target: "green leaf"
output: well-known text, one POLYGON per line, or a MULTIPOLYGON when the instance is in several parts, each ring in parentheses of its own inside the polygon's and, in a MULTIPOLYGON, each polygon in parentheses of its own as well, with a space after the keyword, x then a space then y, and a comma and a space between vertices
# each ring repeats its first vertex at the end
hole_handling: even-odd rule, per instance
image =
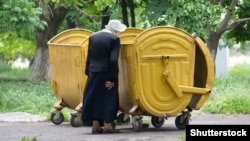
POLYGON ((14 7, 13 10, 14 12, 21 13, 22 11, 23 10, 19 7, 14 7))
POLYGON ((12 22, 17 22, 18 20, 18 18, 16 17, 11 17, 10 20, 12 22))

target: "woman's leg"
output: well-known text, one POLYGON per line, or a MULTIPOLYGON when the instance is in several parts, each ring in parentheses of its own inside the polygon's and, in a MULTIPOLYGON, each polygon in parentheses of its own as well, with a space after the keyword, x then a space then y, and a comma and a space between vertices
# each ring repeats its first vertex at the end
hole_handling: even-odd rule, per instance
POLYGON ((104 127, 104 133, 117 133, 121 131, 119 130, 114 128, 113 123, 114 125, 114 121, 116 118, 119 104, 118 93, 118 85, 116 85, 116 86, 109 90, 107 88, 105 95, 105 99, 104 120, 105 120, 104 127))

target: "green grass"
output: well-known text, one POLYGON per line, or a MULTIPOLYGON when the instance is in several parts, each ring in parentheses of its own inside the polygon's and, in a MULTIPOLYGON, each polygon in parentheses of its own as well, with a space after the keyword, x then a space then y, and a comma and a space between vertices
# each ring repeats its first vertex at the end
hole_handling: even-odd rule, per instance
POLYGON ((211 113, 230 114, 249 114, 250 112, 250 88, 249 90, 250 82, 250 65, 248 64, 240 64, 230 68, 230 69, 228 74, 226 75, 221 76, 215 80, 214 85, 214 87, 211 95, 207 101, 205 103, 201 110, 205 112, 211 113))
POLYGON ((31 138, 31 139, 27 137, 22 137, 21 141, 38 141, 36 137, 31 138))
POLYGON ((0 112, 8 112, 23 111, 35 114, 46 115, 53 107, 53 103, 55 102, 55 98, 51 91, 49 84, 45 82, 41 82, 36 84, 28 82, 14 82, 8 81, 10 82, 0 82, 0 89, 1 93, 0 98, 1 102, 0 103, 0 112))
MULTIPOLYGON (((47 119, 50 119, 51 113, 51 112, 55 111, 54 105, 56 101, 56 98, 52 90, 49 82, 26 81, 0 81, 0 113, 13 112, 29 112, 27 113, 35 114, 47 117, 47 119)), ((1 62, 0 63, 0 77, 9 78, 25 78, 28 80, 32 80, 32 72, 30 68, 25 69, 21 69, 11 68, 12 67, 1 62)), ((70 113, 71 109, 63 108, 62 113, 64 116, 65 121, 69 121, 70 113)))
MULTIPOLYGON (((56 100, 54 94, 53 94, 49 83, 47 82, 38 82, 34 83, 26 81, 0 81, 0 113, 11 112, 18 112, 16 111, 27 112, 32 114, 36 114, 48 117, 50 117, 50 114, 53 109, 53 106, 56 100)), ((23 78, 32 79, 32 76, 31 69, 15 69, 10 66, 0 62, 0 77, 9 78, 23 78)))
POLYGON ((31 69, 27 68, 23 69, 17 69, 11 68, 11 66, 5 64, 0 61, 0 77, 24 77, 31 78, 32 76, 32 74, 31 69))
MULTIPOLYGON (((201 109, 201 111, 209 113, 230 114, 250 114, 250 91, 249 87, 250 81, 250 64, 243 64, 231 68, 228 74, 215 79, 214 87, 210 97, 205 103, 201 109)), ((45 116, 49 119, 51 115, 51 112, 55 110, 53 106, 56 101, 56 97, 53 93, 49 82, 39 82, 33 83, 29 82, 9 81, 0 81, 0 113, 21 111, 45 116)), ((0 77, 22 77, 31 78, 31 69, 13 69, 9 66, 0 62, 0 77)), ((66 108, 62 111, 65 117, 65 120, 68 120, 71 109, 66 108)))

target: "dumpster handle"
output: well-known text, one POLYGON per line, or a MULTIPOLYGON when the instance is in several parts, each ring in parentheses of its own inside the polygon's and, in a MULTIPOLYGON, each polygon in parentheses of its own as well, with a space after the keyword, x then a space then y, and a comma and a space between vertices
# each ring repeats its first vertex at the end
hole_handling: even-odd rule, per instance
POLYGON ((164 59, 173 60, 186 60, 188 56, 187 54, 172 54, 170 55, 143 55, 142 58, 145 59, 163 59, 166 60, 164 59))
POLYGON ((182 92, 177 83, 173 75, 170 70, 168 70, 163 73, 163 74, 167 82, 177 96, 178 97, 182 97, 183 96, 182 92))
POLYGON ((173 73, 172 75, 171 71, 167 71, 162 74, 165 76, 165 77, 168 83, 177 96, 180 97, 183 95, 182 92, 188 93, 203 94, 209 94, 211 93, 211 89, 205 88, 191 87, 187 86, 177 85, 177 83, 174 78, 173 73))
POLYGON ((179 86, 183 92, 193 93, 198 94, 210 94, 211 93, 211 89, 205 88, 194 87, 184 86, 179 86))
MULTIPOLYGON (((180 88, 178 86, 176 79, 174 77, 173 72, 172 74, 171 70, 167 69, 167 66, 169 62, 169 56, 166 56, 162 55, 162 58, 166 67, 165 72, 163 74, 167 82, 176 95, 178 97, 182 97, 183 95, 180 88)), ((182 55, 173 55, 178 58, 179 57, 181 56, 182 57, 184 56, 182 55)))

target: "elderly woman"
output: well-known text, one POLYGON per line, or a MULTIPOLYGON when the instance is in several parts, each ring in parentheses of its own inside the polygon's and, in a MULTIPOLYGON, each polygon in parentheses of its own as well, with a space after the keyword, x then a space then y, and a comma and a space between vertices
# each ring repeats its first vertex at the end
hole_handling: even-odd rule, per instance
POLYGON ((82 123, 92 123, 92 134, 107 133, 117 133, 121 131, 117 129, 112 125, 116 119, 117 112, 119 104, 118 91, 118 60, 121 44, 120 45, 119 33, 124 31, 127 27, 118 20, 110 20, 108 24, 104 29, 94 34, 89 37, 88 54, 87 56, 85 73, 88 77, 84 91, 82 113, 82 123), (101 127, 99 122, 104 122, 104 128, 101 127))

